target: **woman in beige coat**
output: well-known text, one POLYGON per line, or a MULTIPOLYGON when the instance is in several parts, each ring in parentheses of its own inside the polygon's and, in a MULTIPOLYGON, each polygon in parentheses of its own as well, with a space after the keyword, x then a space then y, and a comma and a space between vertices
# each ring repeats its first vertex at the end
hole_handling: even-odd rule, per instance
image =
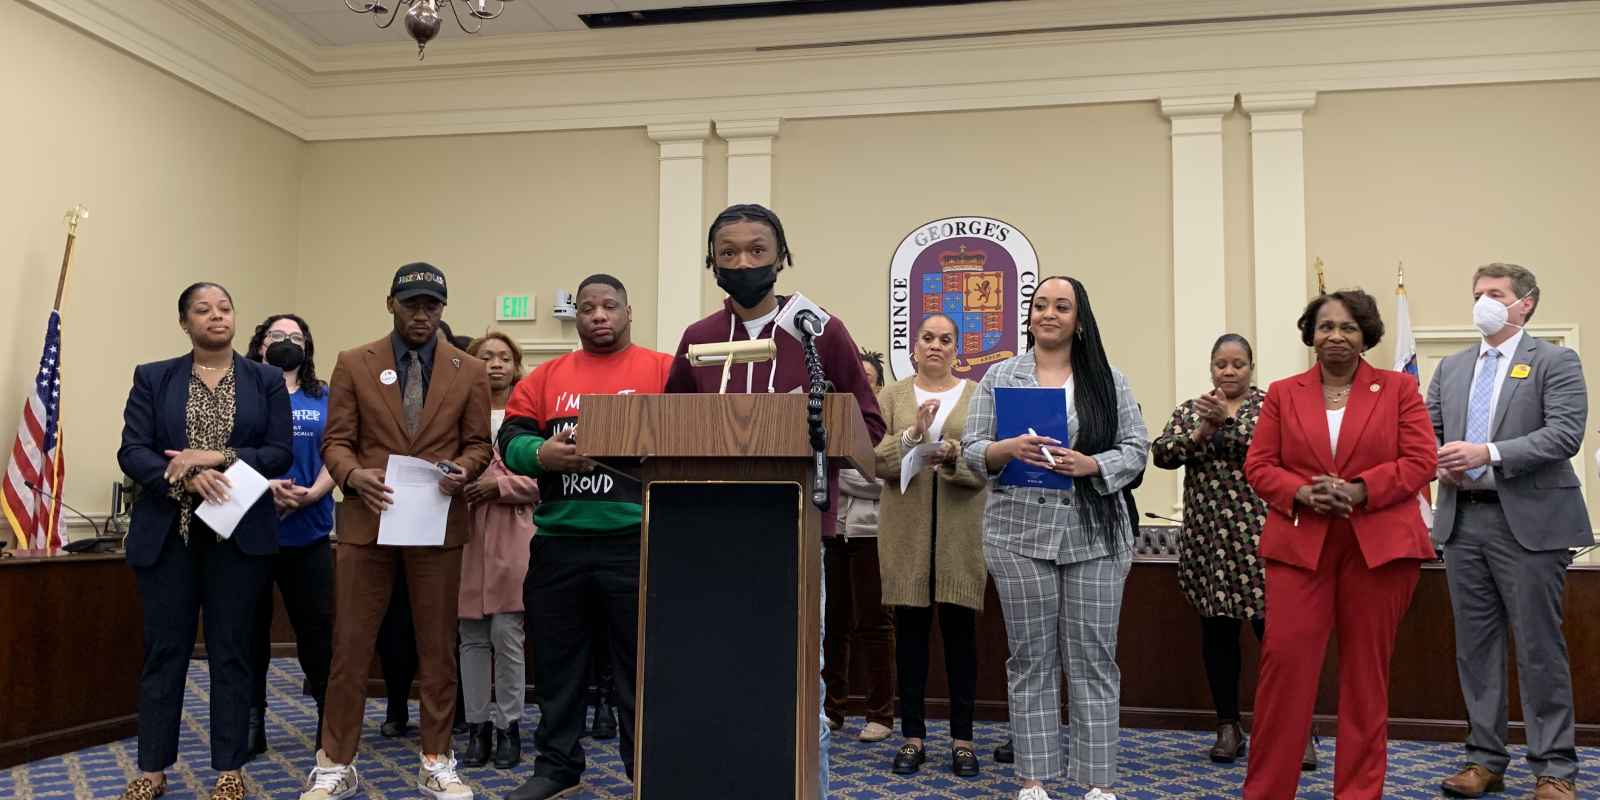
POLYGON ((981 518, 985 504, 986 478, 971 471, 960 455, 960 443, 974 384, 951 373, 961 337, 952 318, 939 313, 923 320, 912 351, 918 374, 885 388, 878 399, 888 430, 876 451, 878 476, 884 480, 879 523, 879 550, 883 602, 895 611, 896 655, 904 741, 891 767, 896 774, 914 774, 925 761, 925 703, 931 627, 938 615, 951 697, 952 772, 961 777, 977 776, 980 768, 972 744, 977 681, 977 620, 988 580, 981 544, 981 518), (930 446, 931 464, 911 476, 903 494, 900 490, 902 461, 918 445, 930 446))

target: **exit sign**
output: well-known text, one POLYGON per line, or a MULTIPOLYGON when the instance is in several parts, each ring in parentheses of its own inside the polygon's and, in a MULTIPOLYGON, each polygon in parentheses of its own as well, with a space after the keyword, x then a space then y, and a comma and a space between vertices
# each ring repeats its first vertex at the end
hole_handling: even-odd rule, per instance
POLYGON ((530 321, 535 319, 534 295, 528 294, 504 294, 498 296, 496 308, 496 321, 530 321))

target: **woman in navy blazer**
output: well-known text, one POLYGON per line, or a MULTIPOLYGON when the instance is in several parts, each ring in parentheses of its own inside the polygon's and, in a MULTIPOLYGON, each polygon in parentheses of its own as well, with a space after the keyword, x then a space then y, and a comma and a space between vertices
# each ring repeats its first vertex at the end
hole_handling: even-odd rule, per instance
POLYGON ((185 289, 178 300, 179 324, 193 344, 190 354, 137 366, 125 410, 119 465, 141 488, 125 544, 143 605, 145 652, 140 684, 138 764, 142 774, 128 785, 123 800, 148 800, 166 793, 165 769, 175 763, 187 668, 202 607, 211 680, 211 766, 220 773, 212 799, 239 800, 246 796, 239 770, 248 759, 247 730, 251 691, 250 641, 256 603, 270 576, 270 555, 277 551, 277 520, 270 492, 260 496, 228 537, 224 539, 193 514, 203 501, 226 499, 230 487, 223 471, 239 460, 267 478, 285 473, 292 462, 290 406, 280 369, 239 357, 233 350, 234 322, 232 299, 220 285, 199 282, 185 289))
POLYGON ((1413 375, 1372 368, 1361 356, 1380 341, 1384 329, 1374 298, 1361 290, 1345 290, 1313 299, 1299 321, 1303 342, 1316 350, 1318 363, 1308 371, 1270 385, 1245 463, 1246 479, 1270 509, 1258 546, 1265 562, 1267 619, 1255 705, 1251 755, 1243 795, 1248 800, 1291 800, 1295 796, 1328 635, 1339 636, 1339 700, 1334 795, 1342 800, 1377 800, 1382 797, 1386 767, 1389 663, 1398 626, 1410 602, 1423 561, 1434 557, 1419 497, 1436 472, 1436 447, 1431 422, 1413 375))

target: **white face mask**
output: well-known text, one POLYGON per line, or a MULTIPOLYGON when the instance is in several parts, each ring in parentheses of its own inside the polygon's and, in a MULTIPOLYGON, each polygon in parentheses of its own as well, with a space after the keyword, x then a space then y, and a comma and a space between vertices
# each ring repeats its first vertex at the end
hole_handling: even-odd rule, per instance
POLYGON ((1507 327, 1521 328, 1523 326, 1511 325, 1508 321, 1508 310, 1509 306, 1521 301, 1527 297, 1520 298, 1511 304, 1503 304, 1486 294, 1479 297, 1473 308, 1473 320, 1475 326, 1485 338, 1495 336, 1507 327))

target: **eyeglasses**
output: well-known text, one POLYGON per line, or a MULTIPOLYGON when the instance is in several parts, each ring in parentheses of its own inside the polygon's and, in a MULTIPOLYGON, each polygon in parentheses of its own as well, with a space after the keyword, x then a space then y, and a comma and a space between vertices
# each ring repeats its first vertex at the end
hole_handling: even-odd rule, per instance
POLYGON ((302 347, 305 345, 305 337, 299 333, 287 333, 280 331, 270 331, 265 336, 265 341, 270 344, 275 344, 288 340, 302 347))

